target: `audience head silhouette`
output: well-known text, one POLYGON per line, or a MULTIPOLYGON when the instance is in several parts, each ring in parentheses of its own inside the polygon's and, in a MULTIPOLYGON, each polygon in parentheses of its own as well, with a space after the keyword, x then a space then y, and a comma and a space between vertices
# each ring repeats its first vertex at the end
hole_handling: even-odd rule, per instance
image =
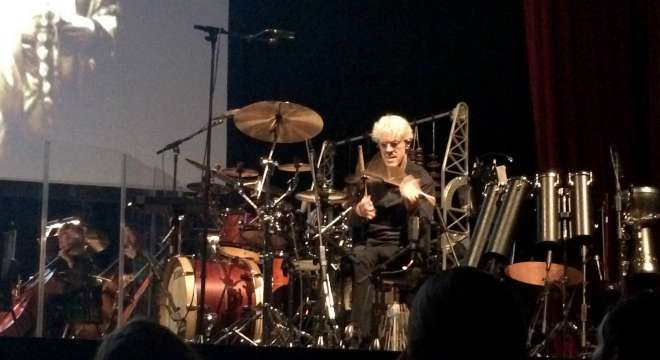
POLYGON ((622 301, 609 311, 603 319, 599 328, 598 346, 592 359, 602 360, 660 359, 660 294, 648 291, 633 296, 622 301))
POLYGON ((496 280, 492 275, 470 267, 460 267, 432 276, 422 285, 415 298, 410 317, 407 356, 412 360, 424 360, 490 358, 521 359, 525 357, 525 329, 521 315, 510 291, 504 284, 496 280))
POLYGON ((136 320, 129 323, 121 329, 104 338, 96 353, 95 360, 143 360, 146 358, 150 358, 162 360, 195 360, 199 359, 195 352, 179 338, 168 329, 158 324, 144 320, 136 320))

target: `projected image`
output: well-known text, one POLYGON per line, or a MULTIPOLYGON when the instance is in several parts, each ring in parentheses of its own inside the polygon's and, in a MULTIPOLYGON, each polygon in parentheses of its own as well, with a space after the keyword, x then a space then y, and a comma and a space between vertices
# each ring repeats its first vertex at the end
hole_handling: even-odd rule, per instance
MULTIPOLYGON (((161 0, 157 2, 126 0, 24 0, 20 1, 0 1, 0 180, 21 181, 42 181, 46 147, 49 142, 51 181, 70 184, 118 186, 122 156, 129 156, 129 182, 140 188, 162 187, 170 173, 172 154, 156 155, 157 149, 198 129, 206 122, 208 106, 209 48, 203 34, 193 28, 194 23, 226 26, 228 19, 228 0, 161 0)), ((221 113, 226 107, 227 43, 223 37, 219 51, 218 81, 214 109, 221 113)), ((224 163, 226 145, 224 128, 214 132, 213 162, 224 163)), ((204 144, 201 136, 183 144, 180 149, 182 156, 199 159, 203 153, 204 144)), ((199 180, 199 170, 182 163, 178 173, 183 184, 199 180)))
POLYGON ((95 70, 112 60, 120 12, 117 0, 72 0, 56 1, 29 0, 18 2, 6 2, 0 6, 0 57, 0 111, 0 143, 10 130, 29 133, 40 133, 50 126, 56 126, 59 119, 67 115, 66 111, 72 103, 79 103, 92 95, 95 70))

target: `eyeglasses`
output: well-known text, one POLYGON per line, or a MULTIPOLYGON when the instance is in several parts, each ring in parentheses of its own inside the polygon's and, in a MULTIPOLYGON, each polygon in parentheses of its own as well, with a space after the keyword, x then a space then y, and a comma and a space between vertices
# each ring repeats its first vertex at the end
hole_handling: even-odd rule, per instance
POLYGON ((382 150, 386 150, 390 147, 395 150, 401 147, 405 147, 406 143, 405 141, 392 141, 388 142, 382 142, 378 143, 379 148, 382 150))

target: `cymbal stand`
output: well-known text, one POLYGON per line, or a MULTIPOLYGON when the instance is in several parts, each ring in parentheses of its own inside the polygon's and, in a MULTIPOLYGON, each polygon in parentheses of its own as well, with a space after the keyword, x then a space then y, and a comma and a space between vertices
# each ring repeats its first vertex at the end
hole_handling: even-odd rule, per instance
MULTIPOLYGON (((259 201, 262 191, 265 193, 263 206, 259 211, 264 233, 263 256, 263 270, 264 292, 262 310, 263 329, 261 343, 265 345, 270 343, 271 338, 271 332, 273 323, 273 319, 270 315, 272 298, 272 287, 273 275, 272 271, 273 257, 271 246, 270 221, 272 217, 273 210, 273 206, 271 202, 271 191, 270 182, 273 170, 278 164, 273 158, 274 152, 277 142, 273 141, 267 158, 262 160, 262 166, 264 166, 264 170, 261 181, 258 186, 257 201, 259 201)), ((275 130, 275 139, 277 139, 277 127, 275 130)))
MULTIPOLYGON (((314 336, 317 340, 317 346, 330 347, 339 345, 339 338, 338 334, 339 328, 336 322, 336 318, 332 288, 327 268, 326 247, 324 243, 322 218, 321 213, 322 206, 320 192, 321 187, 318 181, 315 166, 311 166, 312 177, 316 182, 317 186, 314 187, 315 202, 317 207, 317 232, 320 236, 318 237, 319 261, 321 276, 321 282, 324 305, 324 313, 321 318, 323 323, 321 327, 324 333, 328 336, 327 341, 323 341, 323 335, 314 336)), ((310 141, 305 140, 309 163, 315 164, 313 147, 310 141)))

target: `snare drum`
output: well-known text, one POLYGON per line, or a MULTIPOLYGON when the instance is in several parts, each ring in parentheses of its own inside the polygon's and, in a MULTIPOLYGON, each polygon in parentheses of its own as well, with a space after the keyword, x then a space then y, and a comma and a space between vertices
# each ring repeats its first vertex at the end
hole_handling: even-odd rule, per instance
MULTIPOLYGON (((207 274, 205 294, 205 306, 208 312, 212 313, 216 316, 211 331, 212 335, 236 321, 248 315, 248 311, 263 301, 263 291, 261 273, 258 266, 254 262, 237 259, 221 259, 207 262, 207 274)), ((163 275, 163 284, 171 296, 171 301, 167 295, 161 295, 159 302, 159 322, 182 338, 188 340, 193 340, 197 326, 197 312, 199 307, 201 262, 187 257, 175 257, 168 262, 163 275)), ((260 316, 252 325, 251 332, 247 332, 254 339, 260 339, 262 326, 260 316)))

